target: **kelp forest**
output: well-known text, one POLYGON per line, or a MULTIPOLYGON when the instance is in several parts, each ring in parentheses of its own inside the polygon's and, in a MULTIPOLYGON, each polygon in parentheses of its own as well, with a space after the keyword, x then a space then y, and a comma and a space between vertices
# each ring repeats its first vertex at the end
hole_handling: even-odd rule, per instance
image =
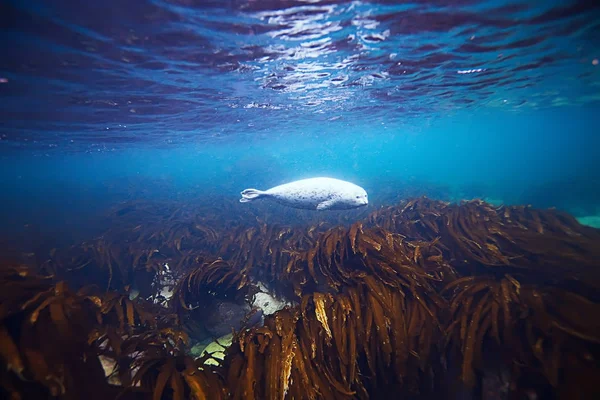
POLYGON ((2 252, 0 280, 0 386, 3 398, 15 399, 446 399, 600 399, 600 230, 580 225, 571 215, 552 209, 538 209, 527 206, 495 206, 479 200, 450 203, 415 196, 390 206, 358 212, 304 213, 300 223, 273 219, 263 206, 242 207, 236 199, 192 204, 134 201, 120 204, 110 212, 108 229, 86 241, 27 254, 11 251, 2 252), (202 341, 218 341, 229 333, 231 344, 223 344, 221 357, 211 351, 193 352, 192 347, 202 341), (267 293, 282 306, 268 310, 256 299, 267 293))

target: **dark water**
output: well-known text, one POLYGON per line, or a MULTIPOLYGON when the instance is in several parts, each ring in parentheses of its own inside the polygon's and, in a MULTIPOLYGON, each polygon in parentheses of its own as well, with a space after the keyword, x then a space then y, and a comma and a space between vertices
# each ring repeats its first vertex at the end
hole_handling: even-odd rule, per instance
POLYGON ((427 194, 453 201, 478 197, 505 203, 562 208, 580 217, 595 217, 600 203, 598 89, 600 83, 598 5, 595 1, 563 2, 450 1, 446 2, 242 1, 107 2, 83 7, 79 2, 8 2, 2 5, 0 142, 3 228, 13 229, 36 221, 41 225, 86 217, 142 190, 145 198, 160 197, 181 191, 200 198, 208 192, 233 199, 247 186, 266 188, 291 180, 322 174, 356 181, 368 190, 374 206, 395 202, 399 196, 427 194), (422 187, 439 186, 432 193, 422 187))
POLYGON ((16 147, 37 147, 44 152, 56 146, 61 152, 109 150, 142 143, 158 146, 208 142, 250 136, 313 133, 318 122, 328 127, 323 133, 333 134, 350 125, 361 131, 369 124, 373 133, 403 127, 403 133, 417 133, 434 119, 448 117, 463 110, 513 115, 551 108, 556 110, 579 109, 598 101, 598 70, 593 63, 598 57, 598 4, 593 1, 465 1, 369 2, 329 1, 160 1, 107 2, 84 7, 78 2, 64 1, 44 2, 30 1, 5 3, 2 12, 2 73, 6 83, 2 86, 4 139, 16 147))
MULTIPOLYGON (((0 249, 4 258, 42 264, 52 251, 99 238, 124 247, 141 240, 135 225, 144 225, 144 231, 177 230, 176 223, 208 223, 225 236, 229 227, 282 226, 349 225, 379 208, 422 196, 453 202, 477 198, 493 204, 530 205, 567 211, 589 226, 600 225, 600 1, 484 1, 468 0, 440 1, 233 0, 115 1, 88 2, 58 1, 4 1, 0 7, 0 249), (286 182, 314 176, 331 176, 355 182, 369 191, 369 207, 345 212, 317 213, 292 210, 269 203, 239 204, 239 191, 249 187, 264 189, 286 182)), ((150 240, 139 245, 146 250, 155 245, 150 240)), ((77 280, 94 279, 83 273, 77 280)))

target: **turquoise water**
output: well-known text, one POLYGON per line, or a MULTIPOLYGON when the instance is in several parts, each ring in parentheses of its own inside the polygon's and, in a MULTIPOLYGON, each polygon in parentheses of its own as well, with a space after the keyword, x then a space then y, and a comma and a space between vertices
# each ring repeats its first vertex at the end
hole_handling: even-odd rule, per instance
POLYGON ((266 188, 297 179, 321 175, 350 180, 368 189, 372 209, 411 196, 425 195, 451 201, 481 197, 492 202, 562 208, 582 218, 600 213, 600 164, 598 160, 600 115, 599 8, 596 2, 486 1, 413 2, 395 6, 394 2, 299 1, 229 2, 153 1, 81 6, 78 2, 60 1, 52 4, 30 1, 8 3, 3 13, 0 69, 2 105, 0 160, 2 231, 6 233, 34 224, 43 232, 69 232, 86 222, 94 225, 105 210, 126 199, 239 199, 239 192, 248 187, 266 188))

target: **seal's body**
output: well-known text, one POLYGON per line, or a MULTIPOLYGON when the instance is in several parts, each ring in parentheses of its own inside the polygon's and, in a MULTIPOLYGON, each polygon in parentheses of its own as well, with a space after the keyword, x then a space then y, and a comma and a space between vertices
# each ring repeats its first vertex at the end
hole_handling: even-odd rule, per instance
POLYGON ((262 198, 267 199, 271 199, 281 204, 295 208, 318 210, 341 210, 357 208, 368 204, 368 197, 366 191, 359 186, 349 182, 332 178, 322 177, 303 179, 274 187, 265 191, 254 189, 247 189, 241 192, 242 197, 239 202, 247 202, 262 198))

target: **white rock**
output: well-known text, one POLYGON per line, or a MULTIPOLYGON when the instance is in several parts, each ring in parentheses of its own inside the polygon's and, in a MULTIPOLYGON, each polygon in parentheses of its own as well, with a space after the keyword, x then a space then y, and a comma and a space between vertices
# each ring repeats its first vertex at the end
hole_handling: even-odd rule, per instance
POLYGON ((282 309, 287 305, 291 305, 291 303, 279 298, 275 297, 275 295, 268 292, 268 290, 265 285, 261 282, 257 282, 257 285, 261 291, 261 292, 255 294, 254 301, 251 306, 261 309, 264 315, 270 315, 282 309))

